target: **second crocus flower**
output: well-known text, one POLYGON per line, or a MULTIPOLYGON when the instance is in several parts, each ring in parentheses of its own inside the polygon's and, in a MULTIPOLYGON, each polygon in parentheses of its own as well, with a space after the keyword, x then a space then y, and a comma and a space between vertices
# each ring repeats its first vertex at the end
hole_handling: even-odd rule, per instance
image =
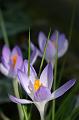
POLYGON ((17 46, 14 47, 12 51, 11 51, 7 45, 4 45, 4 46, 2 50, 2 58, 1 56, 2 63, 0 63, 0 71, 5 75, 12 78, 15 78, 17 74, 17 70, 20 69, 21 69, 23 62, 22 52, 21 51, 19 47, 17 46))
MULTIPOLYGON (((54 65, 55 60, 56 52, 58 48, 58 58, 62 57, 66 52, 68 48, 68 41, 65 36, 64 34, 61 34, 57 31, 56 31, 50 36, 50 40, 49 38, 46 50, 46 54, 45 58, 47 62, 53 62, 54 65), (57 44, 56 46, 56 39, 58 43, 57 44)), ((43 32, 40 32, 38 38, 39 47, 42 54, 44 53, 44 49, 46 42, 47 38, 43 32)))
MULTIPOLYGON (((45 58, 48 63, 51 62, 53 65, 55 62, 56 54, 58 51, 58 58, 62 57, 66 52, 68 48, 68 40, 67 40, 65 35, 63 34, 61 34, 57 31, 55 31, 50 37, 49 41, 48 39, 48 44, 47 45, 45 58), (58 32, 58 36, 57 34, 58 32)), ((41 49, 38 49, 31 41, 31 49, 34 50, 36 49, 37 52, 36 57, 38 57, 38 56, 42 57, 44 52, 44 48, 46 43, 47 38, 43 32, 40 32, 38 36, 38 40, 39 48, 41 49)))

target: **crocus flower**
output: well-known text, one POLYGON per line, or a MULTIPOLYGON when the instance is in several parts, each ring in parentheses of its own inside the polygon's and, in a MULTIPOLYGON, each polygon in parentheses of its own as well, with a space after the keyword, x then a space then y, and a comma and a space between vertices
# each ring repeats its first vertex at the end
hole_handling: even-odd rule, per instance
POLYGON ((2 58, 2 63, 0 63, 0 71, 5 75, 12 78, 15 78, 17 74, 17 70, 21 68, 23 63, 23 59, 21 51, 19 47, 17 46, 14 47, 12 51, 12 53, 10 50, 8 46, 6 45, 5 44, 2 50, 2 56, 1 60, 2 58))
MULTIPOLYGON (((68 41, 65 36, 64 34, 60 34, 58 31, 58 41, 57 39, 57 31, 56 31, 50 36, 50 40, 49 38, 46 50, 46 54, 45 58, 47 62, 52 62, 54 64, 55 63, 55 59, 57 48, 55 47, 58 47, 58 58, 62 57, 66 52, 68 48, 68 41), (56 44, 56 39, 58 42, 58 45, 56 45, 56 44)), ((47 38, 43 32, 40 32, 38 37, 38 41, 40 50, 37 49, 37 51, 41 51, 39 53, 41 54, 37 54, 41 57, 42 56, 44 52, 44 48, 46 43, 47 38)), ((35 45, 34 47, 36 48, 35 45)))
POLYGON ((16 103, 21 104, 30 104, 34 103, 39 111, 41 116, 41 119, 43 119, 44 113, 45 104, 49 101, 57 98, 61 96, 75 84, 75 80, 70 80, 66 83, 60 87, 52 93, 51 94, 51 89, 53 82, 53 69, 51 63, 50 63, 45 67, 40 76, 40 78, 38 78, 35 70, 31 64, 30 67, 30 74, 29 78, 27 73, 28 71, 28 63, 25 59, 24 64, 24 72, 20 70, 18 72, 18 77, 19 81, 26 92, 32 100, 22 99, 17 98, 11 95, 9 96, 10 100, 16 103))

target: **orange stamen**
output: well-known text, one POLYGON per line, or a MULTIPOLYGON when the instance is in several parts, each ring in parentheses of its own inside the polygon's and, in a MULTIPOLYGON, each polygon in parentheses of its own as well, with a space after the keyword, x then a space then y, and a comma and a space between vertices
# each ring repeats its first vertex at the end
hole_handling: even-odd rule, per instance
POLYGON ((41 80, 36 79, 38 80, 35 80, 34 85, 34 90, 37 91, 40 87, 42 85, 40 81, 41 80))
POLYGON ((13 55, 15 56, 12 56, 12 59, 13 67, 15 67, 17 60, 17 55, 13 55))

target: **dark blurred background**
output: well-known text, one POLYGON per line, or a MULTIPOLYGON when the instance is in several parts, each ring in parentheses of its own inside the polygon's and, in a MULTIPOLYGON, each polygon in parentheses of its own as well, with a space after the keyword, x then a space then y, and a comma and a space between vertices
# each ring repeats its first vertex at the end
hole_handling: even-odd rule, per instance
MULTIPOLYGON (((69 41, 69 48, 66 54, 60 59, 59 58, 58 69, 58 78, 61 70, 59 69, 64 65, 62 80, 60 83, 62 83, 69 79, 72 78, 76 78, 78 81, 79 77, 79 1, 77 0, 38 0, 40 1, 34 0, 0 0, 0 11, 1 11, 5 27, 10 45, 11 48, 13 48, 15 44, 19 45, 22 50, 25 59, 26 57, 27 59, 27 51, 28 41, 27 43, 28 37, 28 31, 30 26, 31 32, 31 37, 32 43, 33 41, 35 45, 38 46, 38 41, 37 43, 39 31, 43 31, 47 36, 51 26, 52 32, 55 30, 59 30, 61 33, 65 33, 66 36, 69 41)), ((8 98, 8 94, 9 92, 13 93, 12 86, 12 81, 0 74, 0 110, 7 116, 15 120, 15 117, 17 113, 16 105, 14 103, 10 103, 9 99, 8 98)), ((4 39, 1 27, 1 17, 0 20, 0 57, 1 55, 2 48, 5 43, 4 44, 4 39)), ((39 59, 36 63, 35 67, 37 68, 38 64, 39 59)), ((77 96, 79 93, 79 88, 76 92, 77 96)))

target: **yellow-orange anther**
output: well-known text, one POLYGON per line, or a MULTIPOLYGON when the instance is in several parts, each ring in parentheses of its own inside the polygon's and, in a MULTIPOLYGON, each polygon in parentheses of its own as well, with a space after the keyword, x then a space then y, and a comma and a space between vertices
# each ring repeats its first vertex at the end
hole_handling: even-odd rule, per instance
POLYGON ((12 59, 13 67, 15 67, 17 60, 17 55, 13 55, 15 56, 12 56, 12 59))
POLYGON ((41 84, 40 80, 35 80, 34 85, 34 90, 36 91, 40 88, 41 84))

